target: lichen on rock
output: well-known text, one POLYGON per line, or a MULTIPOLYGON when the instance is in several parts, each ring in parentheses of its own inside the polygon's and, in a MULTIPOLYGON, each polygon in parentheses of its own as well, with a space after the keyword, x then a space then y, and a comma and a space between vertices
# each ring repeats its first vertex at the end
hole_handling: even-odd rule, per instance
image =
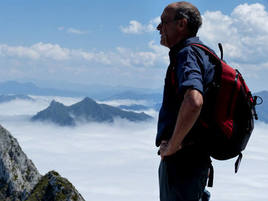
POLYGON ((44 176, 43 176, 39 182, 35 187, 31 193, 31 194, 27 200, 28 201, 41 201, 45 200, 62 201, 85 201, 82 197, 72 184, 66 179, 62 177, 55 171, 51 171, 44 176))

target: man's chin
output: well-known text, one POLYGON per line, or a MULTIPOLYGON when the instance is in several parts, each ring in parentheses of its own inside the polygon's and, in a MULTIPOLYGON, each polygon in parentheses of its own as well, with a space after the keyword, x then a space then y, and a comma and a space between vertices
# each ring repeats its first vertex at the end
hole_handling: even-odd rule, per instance
POLYGON ((169 48, 168 43, 167 45, 166 41, 162 40, 160 42, 161 45, 166 47, 169 48))
POLYGON ((162 39, 161 37, 160 44, 166 47, 168 47, 167 41, 162 39))

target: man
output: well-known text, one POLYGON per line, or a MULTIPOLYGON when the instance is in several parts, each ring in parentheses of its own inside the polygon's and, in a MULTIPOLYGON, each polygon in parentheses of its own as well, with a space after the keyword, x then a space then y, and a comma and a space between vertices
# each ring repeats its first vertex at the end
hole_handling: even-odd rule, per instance
POLYGON ((204 137, 205 129, 200 125, 198 120, 203 104, 203 95, 207 84, 212 80, 214 73, 214 66, 210 61, 209 56, 200 48, 189 45, 195 43, 203 44, 196 35, 202 23, 201 15, 197 8, 187 2, 177 2, 169 5, 165 8, 161 16, 161 22, 157 28, 161 36, 161 45, 165 46, 169 48, 170 64, 167 70, 165 81, 163 101, 161 109, 159 113, 158 126, 156 141, 156 146, 160 146, 159 151, 161 158, 159 169, 160 201, 194 201, 205 200, 204 196, 209 194, 204 193, 211 161, 207 150, 206 149, 204 137))

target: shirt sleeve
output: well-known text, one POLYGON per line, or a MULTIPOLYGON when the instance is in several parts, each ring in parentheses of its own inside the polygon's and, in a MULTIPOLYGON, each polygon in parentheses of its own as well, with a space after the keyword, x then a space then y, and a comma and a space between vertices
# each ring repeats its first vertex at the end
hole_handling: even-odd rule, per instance
POLYGON ((178 53, 177 75, 178 81, 178 85, 179 93, 183 93, 189 88, 195 89, 199 91, 202 95, 203 93, 203 79, 202 72, 200 64, 200 62, 198 62, 198 57, 194 51, 191 47, 186 47, 178 53))

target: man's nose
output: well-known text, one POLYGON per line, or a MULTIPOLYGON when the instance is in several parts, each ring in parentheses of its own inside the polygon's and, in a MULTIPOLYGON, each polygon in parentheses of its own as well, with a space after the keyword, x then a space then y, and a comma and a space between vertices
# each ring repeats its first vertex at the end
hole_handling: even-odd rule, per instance
POLYGON ((156 28, 159 32, 161 28, 161 23, 159 23, 159 24, 156 28))

